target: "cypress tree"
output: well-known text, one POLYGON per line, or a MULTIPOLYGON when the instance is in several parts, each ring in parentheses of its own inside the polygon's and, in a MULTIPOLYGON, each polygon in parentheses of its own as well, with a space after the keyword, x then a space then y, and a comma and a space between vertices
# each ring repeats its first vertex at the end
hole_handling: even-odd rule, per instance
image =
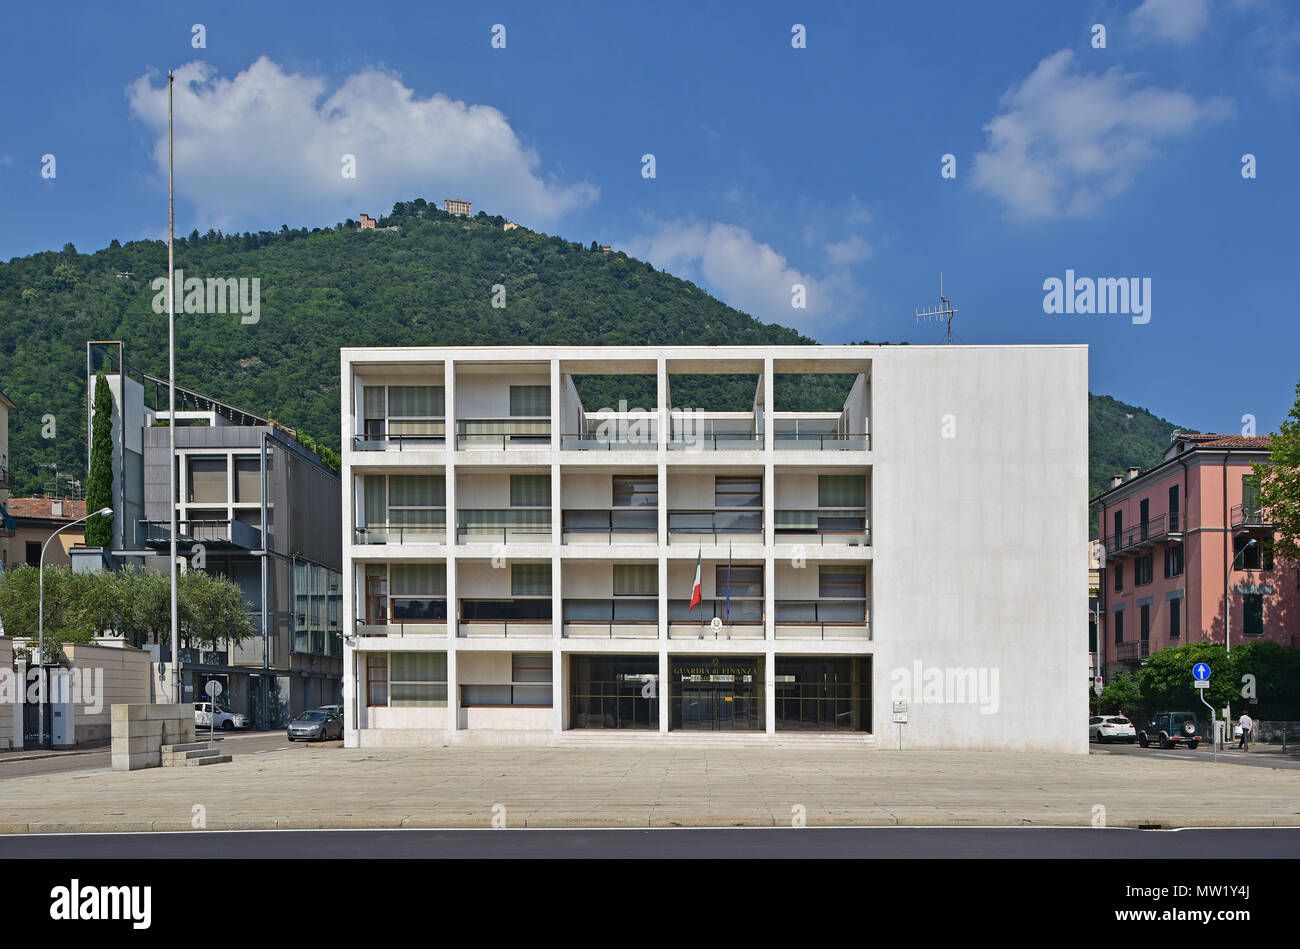
MULTIPOLYGON (((112 400, 110 390, 102 370, 97 375, 95 388, 91 454, 86 496, 87 511, 95 511, 112 504, 112 400)), ((85 541, 88 546, 112 547, 112 515, 106 517, 94 516, 86 522, 85 541)))

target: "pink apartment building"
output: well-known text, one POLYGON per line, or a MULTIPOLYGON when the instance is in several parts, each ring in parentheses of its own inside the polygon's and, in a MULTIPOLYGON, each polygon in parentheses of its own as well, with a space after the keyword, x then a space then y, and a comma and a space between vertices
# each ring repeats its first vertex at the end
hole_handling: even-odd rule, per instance
POLYGON ((1268 461, 1270 436, 1198 435, 1175 433, 1162 463, 1140 474, 1137 468, 1113 479, 1110 488, 1090 503, 1099 518, 1100 539, 1103 549, 1093 669, 1108 680, 1120 668, 1133 668, 1158 650, 1187 643, 1210 642, 1237 644, 1265 638, 1300 647, 1300 569, 1272 557, 1272 528, 1259 508, 1252 463, 1268 461))

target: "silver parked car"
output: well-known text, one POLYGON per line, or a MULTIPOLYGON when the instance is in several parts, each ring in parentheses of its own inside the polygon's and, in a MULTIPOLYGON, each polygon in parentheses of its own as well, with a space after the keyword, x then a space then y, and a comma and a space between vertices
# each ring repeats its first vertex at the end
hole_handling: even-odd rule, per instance
POLYGON ((343 722, 337 715, 325 709, 314 709, 303 712, 289 724, 287 731, 288 741, 305 740, 328 740, 332 738, 341 739, 343 735, 343 722))

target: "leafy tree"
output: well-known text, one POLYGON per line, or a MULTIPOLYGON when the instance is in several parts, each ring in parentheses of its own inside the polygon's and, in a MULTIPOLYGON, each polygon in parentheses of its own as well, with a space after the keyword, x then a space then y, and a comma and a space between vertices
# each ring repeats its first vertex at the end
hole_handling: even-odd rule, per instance
POLYGON ((1142 693, 1137 679, 1127 671, 1120 671, 1104 689, 1100 695, 1090 692, 1090 705, 1094 714, 1113 714, 1121 710, 1130 716, 1137 715, 1142 707, 1142 693))
MULTIPOLYGON (((110 389, 102 369, 96 377, 90 468, 87 485, 86 500, 87 511, 96 511, 111 505, 113 476, 112 469, 112 402, 110 389)), ((87 546, 98 547, 111 547, 113 515, 102 516, 94 515, 86 522, 85 539, 87 546)))
POLYGON ((1234 674, 1233 660, 1238 658, 1241 647, 1228 653, 1222 643, 1190 643, 1183 646, 1163 649, 1152 655, 1138 676, 1145 712, 1191 710, 1200 715, 1209 713, 1198 697, 1191 669, 1200 661, 1209 664, 1212 670, 1210 686, 1204 690, 1206 700, 1216 709, 1240 703, 1240 682, 1234 674))
POLYGON ((1300 565, 1300 381, 1296 386, 1296 401, 1277 433, 1272 434, 1270 464, 1255 464, 1254 470, 1259 480, 1259 503, 1274 526, 1273 552, 1290 563, 1300 565))

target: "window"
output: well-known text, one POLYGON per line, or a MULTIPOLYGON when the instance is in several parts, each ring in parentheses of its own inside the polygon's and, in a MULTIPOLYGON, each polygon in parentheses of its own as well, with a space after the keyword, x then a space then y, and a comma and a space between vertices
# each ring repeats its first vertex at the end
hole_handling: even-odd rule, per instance
POLYGON ((1123 591, 1123 566, 1122 562, 1116 562, 1113 568, 1114 578, 1114 590, 1118 592, 1123 591))
POLYGON ((552 591, 551 565, 547 563, 516 563, 511 565, 511 596, 550 596, 552 591))
POLYGON ((366 660, 367 706, 388 706, 388 663, 386 654, 378 653, 369 653, 366 660))
MULTIPOLYGON (((730 598, 763 598, 763 567, 748 565, 730 565, 730 598)), ((715 589, 718 599, 726 600, 728 585, 728 565, 719 565, 715 566, 715 589)))
POLYGON ((658 499, 657 477, 653 475, 647 476, 613 476, 613 507, 657 507, 658 499))
POLYGON ((381 386, 363 386, 363 395, 364 433, 367 437, 381 438, 384 434, 386 412, 385 401, 385 388, 381 386))
POLYGON ((1236 568, 1246 570, 1273 570, 1273 540, 1271 536, 1266 538, 1245 536, 1235 536, 1234 541, 1234 564, 1236 568))
POLYGON ((1153 554, 1146 554, 1136 557, 1134 567, 1135 577, 1134 582, 1136 586, 1146 585, 1151 583, 1153 579, 1153 554))
POLYGON ((553 681, 552 662, 552 653, 514 653, 512 657, 512 682, 542 682, 549 683, 553 681))
POLYGON ((234 461, 235 469, 235 501, 245 503, 261 501, 261 478, 260 457, 236 457, 234 461))
POLYGON ((1257 512, 1259 508, 1259 479, 1256 474, 1242 475, 1242 508, 1244 513, 1249 514, 1257 512))
POLYGON ((1244 606, 1243 635, 1251 637, 1257 637, 1262 636, 1264 631, 1263 620, 1263 594, 1246 594, 1243 596, 1244 606))
POLYGON ((404 526, 442 526, 445 522, 445 475, 393 475, 388 477, 388 524, 404 526))
POLYGON ((1140 640, 1145 643, 1149 641, 1150 631, 1150 605, 1144 605, 1139 608, 1140 626, 1140 640))
POLYGON ((1123 516, 1122 511, 1116 511, 1113 516, 1114 530, 1114 535, 1113 542, 1111 546, 1113 550, 1119 550, 1121 546, 1121 537, 1123 530, 1123 516))
POLYGON ((866 486, 865 477, 858 475, 819 475, 818 480, 818 506, 836 508, 861 508, 866 506, 866 486))
POLYGON ((41 554, 41 543, 28 541, 25 546, 26 554, 26 564, 39 566, 41 554))
POLYGON ((1170 615, 1169 638, 1173 640, 1181 637, 1181 599, 1174 599, 1169 601, 1170 615))
POLYGON ((762 478, 756 477, 715 477, 715 506, 720 508, 729 507, 762 507, 762 478))
POLYGON ((364 434, 369 438, 382 438, 386 435, 421 435, 441 437, 445 431, 445 386, 364 386, 363 391, 364 434))
POLYGON ((447 658, 445 652, 399 652, 390 654, 390 676, 391 706, 396 707, 445 707, 447 696, 447 658))
POLYGON ((1112 613, 1114 624, 1115 637, 1114 640, 1115 644, 1122 644, 1124 640, 1124 616, 1123 611, 1117 611, 1112 613))
POLYGON ((1149 510, 1149 499, 1142 499, 1139 506, 1140 510, 1139 518, 1140 518, 1141 537, 1144 539, 1148 536, 1149 510))
POLYGON ((864 598, 866 594, 865 566, 823 565, 819 567, 819 589, 818 594, 820 598, 864 598))
POLYGON ((188 459, 188 501, 192 503, 226 503, 228 499, 227 482, 227 467, 225 458, 192 458, 188 459))
POLYGON ((1179 520, 1180 503, 1178 486, 1170 486, 1168 494, 1169 530, 1176 531, 1182 529, 1179 520))
POLYGON ((658 596, 658 564, 614 564, 613 569, 613 596, 658 596))
POLYGON ((512 385, 509 392, 510 416, 539 417, 550 417, 550 385, 516 386, 512 385))
POLYGON ((1180 543, 1166 548, 1164 552, 1165 563, 1164 568, 1164 576, 1168 578, 1177 577, 1183 573, 1183 547, 1180 543))
POLYGON ((551 507, 551 487, 549 474, 510 475, 510 507, 551 507))
POLYGON ((391 592, 394 597, 403 596, 446 596, 446 571, 445 564, 435 563, 401 563, 390 565, 391 592))

